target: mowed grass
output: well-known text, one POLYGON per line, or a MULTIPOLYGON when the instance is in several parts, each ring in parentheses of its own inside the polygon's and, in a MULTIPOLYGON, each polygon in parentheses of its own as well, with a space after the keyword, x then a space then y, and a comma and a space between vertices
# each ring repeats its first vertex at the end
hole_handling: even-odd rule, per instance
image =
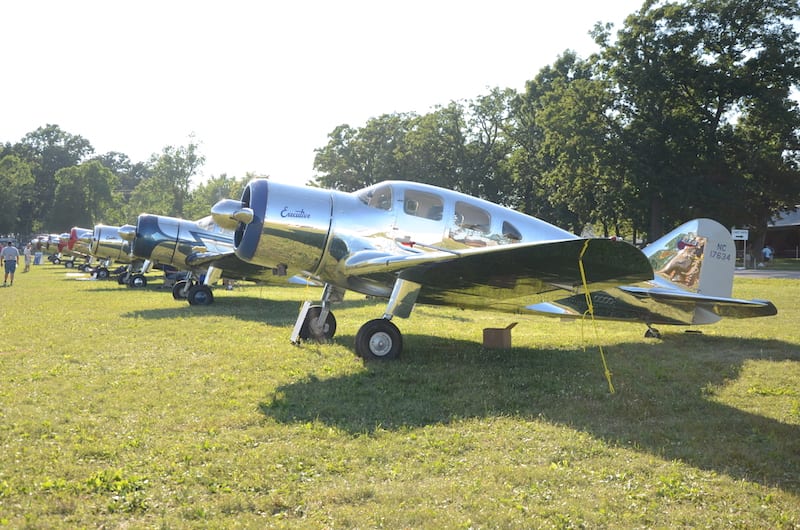
POLYGON ((736 279, 734 296, 771 299, 781 311, 777 317, 724 322, 702 328, 703 335, 663 326, 663 340, 643 339, 643 325, 601 322, 595 328, 589 323, 418 306, 410 319, 397 322, 406 340, 400 361, 364 364, 351 350, 359 325, 382 314, 385 305, 350 293, 335 311, 339 330, 332 344, 291 346, 288 339, 302 300, 318 298, 319 288, 250 286, 215 291, 216 303, 199 308, 174 300, 156 277, 145 290, 131 290, 112 281, 82 281, 60 266, 45 264, 18 276, 13 288, 0 289, 0 526, 19 528, 658 528, 800 528, 800 280, 736 279), (512 350, 483 350, 482 327, 503 327, 514 321, 512 350), (616 392, 609 391, 599 350, 602 344, 616 392))

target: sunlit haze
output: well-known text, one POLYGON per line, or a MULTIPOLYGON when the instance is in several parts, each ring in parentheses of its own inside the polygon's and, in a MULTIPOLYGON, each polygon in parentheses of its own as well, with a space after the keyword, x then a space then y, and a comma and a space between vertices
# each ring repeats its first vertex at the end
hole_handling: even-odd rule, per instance
POLYGON ((113 150, 127 154, 134 162, 145 161, 166 146, 188 145, 192 134, 206 160, 201 177, 224 174, 241 178, 248 171, 286 182, 303 183, 313 178, 314 150, 327 144, 327 136, 337 125, 363 126, 369 118, 396 112, 425 113, 450 101, 475 99, 496 87, 524 90, 525 82, 569 48, 584 58, 598 50, 588 34, 596 22, 611 22, 619 29, 626 16, 641 8, 642 0, 562 0, 558 2, 497 0, 492 3, 448 0, 408 0, 403 2, 314 0, 302 2, 99 1, 27 0, 3 5, 3 29, 0 33, 4 74, 0 89, 0 143, 16 143, 26 134, 50 123, 90 141, 99 155, 113 150))

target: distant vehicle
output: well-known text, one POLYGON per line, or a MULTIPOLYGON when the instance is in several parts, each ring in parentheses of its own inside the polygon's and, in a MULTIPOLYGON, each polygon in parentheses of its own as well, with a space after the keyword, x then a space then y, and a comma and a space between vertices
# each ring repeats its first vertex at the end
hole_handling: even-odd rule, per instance
POLYGON ((687 223, 642 251, 627 243, 603 238, 581 238, 541 220, 468 195, 423 184, 401 181, 383 182, 353 193, 306 187, 255 179, 247 185, 240 200, 221 200, 211 210, 218 225, 234 230, 235 255, 247 262, 301 276, 326 285, 319 305, 304 304, 291 336, 294 342, 306 335, 322 340, 332 338, 337 324, 329 307, 349 290, 389 300, 383 316, 363 324, 355 338, 356 353, 368 360, 398 358, 402 349, 402 335, 391 319, 408 317, 416 303, 577 318, 591 310, 596 318, 642 322, 648 327, 648 336, 659 336, 655 324, 709 324, 724 316, 740 318, 774 315, 778 310, 768 301, 731 299, 735 248, 729 232, 717 222, 705 218, 687 223))

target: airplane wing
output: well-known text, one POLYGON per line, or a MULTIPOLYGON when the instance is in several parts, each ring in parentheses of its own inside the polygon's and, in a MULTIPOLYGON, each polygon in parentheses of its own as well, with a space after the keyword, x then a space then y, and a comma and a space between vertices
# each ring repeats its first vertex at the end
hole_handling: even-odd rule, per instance
MULTIPOLYGON (((688 291, 658 287, 626 286, 591 293, 594 314, 595 318, 647 322, 651 324, 682 324, 686 325, 712 323, 723 317, 738 318, 746 318, 777 315, 777 309, 771 302, 763 300, 749 300, 705 295, 688 291)), ((588 311, 585 296, 581 295, 526 306, 526 310, 534 313, 569 318, 581 317, 588 311)))
POLYGON ((212 266, 222 270, 224 277, 246 280, 257 280, 264 281, 268 279, 272 280, 276 275, 273 269, 248 263, 243 261, 235 256, 235 254, 232 250, 229 252, 196 252, 188 255, 186 259, 187 266, 194 268, 205 268, 212 266))
POLYGON ((501 311, 518 312, 533 301, 545 301, 563 297, 565 290, 572 293, 584 292, 579 262, 583 264, 588 288, 592 290, 649 280, 653 278, 653 271, 646 257, 636 248, 626 243, 607 239, 569 239, 521 245, 505 245, 457 251, 438 250, 402 256, 367 251, 351 255, 340 264, 345 274, 384 282, 390 277, 399 277, 422 285, 417 302, 438 305, 443 304, 474 308, 490 308, 501 311))

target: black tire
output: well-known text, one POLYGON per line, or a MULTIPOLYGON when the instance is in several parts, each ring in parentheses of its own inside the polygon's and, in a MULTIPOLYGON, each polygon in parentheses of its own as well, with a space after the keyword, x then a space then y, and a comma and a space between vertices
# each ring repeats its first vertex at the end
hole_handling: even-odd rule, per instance
POLYGON ((176 282, 173 286, 172 291, 173 298, 176 300, 184 300, 188 298, 188 288, 186 280, 181 280, 176 282))
POLYGON ((104 280, 108 278, 109 278, 110 274, 107 268, 102 267, 97 269, 96 274, 96 278, 99 280, 104 280))
POLYGON ((299 333, 299 338, 305 341, 312 340, 319 342, 331 340, 335 334, 337 325, 333 312, 329 311, 324 324, 321 336, 315 336, 312 332, 310 322, 319 317, 322 311, 322 306, 315 305, 310 307, 299 333))
POLYGON ((661 335, 660 331, 654 328, 648 328, 645 333, 644 336, 646 338, 650 338, 661 339, 661 335))
POLYGON ((356 353, 361 357, 368 361, 373 360, 391 360, 399 358, 402 350, 402 335, 399 330, 391 321, 382 318, 372 320, 363 325, 359 330, 356 336, 355 343, 356 353))
POLYGON ((130 274, 129 272, 125 272, 118 275, 117 280, 118 284, 123 285, 127 285, 130 274))
POLYGON ((203 284, 196 284, 190 288, 187 294, 187 299, 190 305, 209 305, 213 303, 214 299, 213 294, 210 288, 203 284))
POLYGON ((127 285, 132 288, 144 288, 147 284, 147 280, 145 276, 141 273, 137 273, 130 276, 127 282, 127 285))
POLYGON ((73 259, 68 261, 65 261, 64 264, 65 268, 70 269, 74 268, 75 266, 73 259))

